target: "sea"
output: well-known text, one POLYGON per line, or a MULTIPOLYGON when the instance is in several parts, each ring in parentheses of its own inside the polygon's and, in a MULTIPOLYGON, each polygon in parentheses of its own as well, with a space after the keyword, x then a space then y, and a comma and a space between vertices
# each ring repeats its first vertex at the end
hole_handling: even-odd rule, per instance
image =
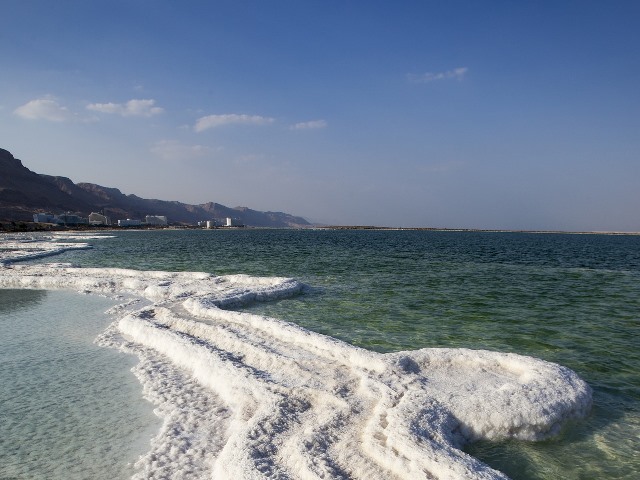
POLYGON ((192 230, 111 231, 100 234, 5 234, 0 241, 5 254, 0 273, 0 479, 249 478, 390 478, 636 479, 640 470, 640 235, 400 230, 218 229, 192 230), (16 261, 12 251, 32 252, 16 261))

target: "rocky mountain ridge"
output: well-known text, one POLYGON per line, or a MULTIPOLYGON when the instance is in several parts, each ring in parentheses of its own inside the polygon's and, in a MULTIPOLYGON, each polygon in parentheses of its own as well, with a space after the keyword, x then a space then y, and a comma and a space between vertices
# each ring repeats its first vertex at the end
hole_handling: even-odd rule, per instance
POLYGON ((132 194, 125 195, 119 189, 90 183, 75 183, 67 177, 38 174, 28 169, 8 151, 0 148, 0 220, 13 221, 31 221, 34 213, 43 212, 58 213, 71 212, 86 216, 92 212, 103 212, 113 220, 132 218, 143 219, 147 215, 165 215, 170 223, 193 224, 201 221, 231 217, 248 226, 263 227, 305 227, 311 225, 306 219, 281 212, 264 212, 242 207, 233 208, 212 202, 197 205, 154 199, 145 199, 132 194))

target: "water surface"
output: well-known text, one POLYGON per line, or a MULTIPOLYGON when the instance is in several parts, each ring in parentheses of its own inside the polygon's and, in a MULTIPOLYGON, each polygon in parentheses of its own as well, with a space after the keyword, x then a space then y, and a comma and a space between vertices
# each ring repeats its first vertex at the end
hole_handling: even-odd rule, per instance
POLYGON ((0 414, 0 478, 33 479, 125 479, 132 475, 135 460, 148 449, 151 437, 160 426, 159 419, 152 414, 152 405, 143 399, 140 385, 130 370, 136 362, 135 357, 95 345, 93 341, 113 319, 102 313, 116 302, 110 299, 62 291, 0 290, 0 414))
POLYGON ((640 236, 457 232, 369 231, 214 230, 195 231, 119 232, 117 238, 96 242, 93 251, 68 252, 55 258, 87 266, 118 266, 143 270, 150 269, 297 277, 310 287, 296 298, 248 307, 249 311, 295 322, 305 327, 375 351, 387 352, 428 347, 461 347, 489 349, 531 355, 568 366, 580 374, 594 389, 594 406, 590 417, 568 428, 558 437, 543 443, 508 442, 468 446, 468 452, 517 479, 588 478, 634 478, 640 469, 637 446, 640 435, 640 339, 640 236))

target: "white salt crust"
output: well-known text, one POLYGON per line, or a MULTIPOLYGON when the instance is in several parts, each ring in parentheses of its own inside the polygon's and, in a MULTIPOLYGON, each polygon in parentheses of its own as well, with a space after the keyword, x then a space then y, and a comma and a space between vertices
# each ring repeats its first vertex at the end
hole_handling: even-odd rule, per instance
POLYGON ((203 273, 177 273, 71 267, 66 264, 21 264, 0 265, 0 288, 69 289, 87 293, 125 296, 128 301, 110 311, 117 319, 97 341, 138 355, 140 362, 134 371, 164 424, 147 453, 138 460, 136 478, 297 479, 495 479, 508 477, 459 450, 467 441, 505 439, 539 440, 555 434, 567 419, 585 416, 591 405, 591 388, 572 371, 556 364, 520 355, 462 349, 426 349, 388 354, 373 353, 279 320, 225 309, 251 302, 278 299, 299 293, 303 286, 295 280, 283 278, 259 278, 242 275, 219 276, 203 273))
POLYGON ((15 262, 29 260, 58 254, 66 251, 73 250, 89 249, 92 248, 89 244, 81 242, 75 243, 67 243, 41 237, 32 238, 27 236, 23 237, 17 235, 12 237, 7 236, 1 237, 0 244, 0 266, 9 264, 15 262))

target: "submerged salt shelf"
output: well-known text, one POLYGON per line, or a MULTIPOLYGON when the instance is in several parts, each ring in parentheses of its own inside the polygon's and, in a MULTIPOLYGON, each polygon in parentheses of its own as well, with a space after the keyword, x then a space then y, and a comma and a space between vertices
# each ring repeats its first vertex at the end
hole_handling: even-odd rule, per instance
POLYGON ((135 371, 148 398, 154 402, 164 423, 149 452, 138 461, 138 478, 172 477, 257 478, 507 478, 459 449, 469 441, 511 438, 536 441, 556 434, 567 419, 585 416, 591 404, 591 389, 573 371, 549 362, 519 355, 461 349, 430 349, 384 354, 368 351, 272 318, 226 310, 247 303, 277 299, 297 294, 304 286, 292 279, 194 273, 149 272, 120 269, 77 268, 66 264, 8 264, 0 268, 0 288, 68 289, 97 294, 124 295, 131 300, 111 312, 117 319, 98 341, 137 354, 141 360, 135 371))

